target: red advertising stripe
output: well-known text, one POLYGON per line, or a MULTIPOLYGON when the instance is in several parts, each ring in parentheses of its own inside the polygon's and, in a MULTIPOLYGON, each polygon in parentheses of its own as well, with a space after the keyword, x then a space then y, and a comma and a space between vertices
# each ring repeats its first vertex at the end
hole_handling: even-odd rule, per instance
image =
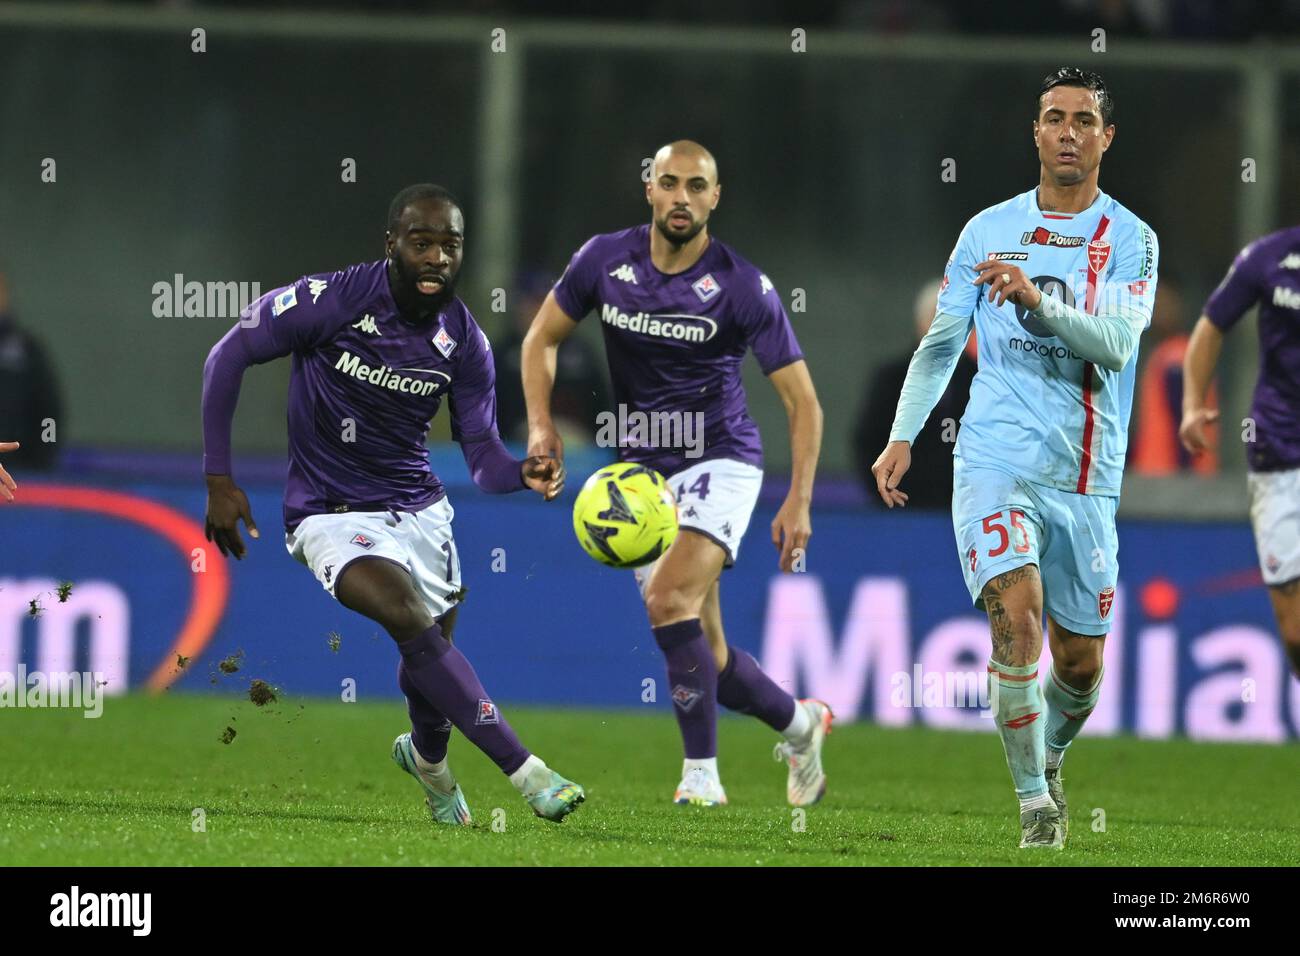
POLYGON ((186 515, 158 502, 126 493, 77 486, 24 482, 7 507, 37 506, 88 512, 132 522, 158 534, 176 547, 184 557, 184 568, 193 580, 189 610, 172 646, 148 678, 147 685, 152 692, 162 692, 183 673, 176 666, 176 656, 197 657, 211 640, 225 608, 229 590, 229 571, 214 546, 205 540, 203 527, 186 515), (190 572, 191 555, 196 547, 204 550, 206 564, 204 573, 190 572))

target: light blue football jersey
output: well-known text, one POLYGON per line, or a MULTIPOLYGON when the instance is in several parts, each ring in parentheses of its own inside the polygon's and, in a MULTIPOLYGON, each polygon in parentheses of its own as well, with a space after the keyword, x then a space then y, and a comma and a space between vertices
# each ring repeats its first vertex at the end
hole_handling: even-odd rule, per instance
POLYGON ((1142 312, 1148 328, 1157 285, 1158 243, 1153 229, 1103 191, 1084 212, 1065 214, 1039 210, 1036 188, 980 212, 967 223, 948 262, 936 312, 971 317, 978 338, 978 365, 955 451, 965 462, 1001 469, 1022 478, 1062 490, 1106 496, 1119 496, 1133 395, 1137 349, 1118 373, 1078 356, 1031 313, 1010 301, 999 307, 987 300, 988 285, 973 286, 975 264, 990 257, 1020 267, 1042 292, 1088 314, 1103 315, 1117 303, 1142 312))

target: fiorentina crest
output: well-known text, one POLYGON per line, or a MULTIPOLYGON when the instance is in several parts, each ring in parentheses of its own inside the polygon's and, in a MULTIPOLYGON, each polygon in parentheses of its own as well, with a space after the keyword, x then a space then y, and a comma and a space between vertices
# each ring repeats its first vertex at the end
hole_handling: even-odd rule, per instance
POLYGON ((673 689, 672 694, 672 698, 674 702, 682 711, 689 712, 701 695, 699 691, 692 689, 678 683, 673 689))
POLYGON ((478 711, 476 719, 476 725, 499 724, 499 715, 494 703, 486 699, 480 699, 478 702, 478 711))
POLYGON ((1098 604, 1100 615, 1103 619, 1107 618, 1111 610, 1113 602, 1115 590, 1113 586, 1109 586, 1098 592, 1098 604))

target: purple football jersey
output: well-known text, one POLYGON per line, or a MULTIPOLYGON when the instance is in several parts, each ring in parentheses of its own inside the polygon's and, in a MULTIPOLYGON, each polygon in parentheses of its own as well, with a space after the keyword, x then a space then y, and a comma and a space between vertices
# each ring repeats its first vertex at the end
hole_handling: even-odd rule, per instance
POLYGON ((343 271, 304 277, 255 301, 213 350, 205 367, 204 421, 206 474, 230 474, 229 428, 243 367, 292 354, 288 399, 289 466, 284 505, 285 526, 292 530, 305 516, 326 512, 331 503, 380 503, 398 510, 417 511, 444 496, 442 483, 429 467, 425 436, 444 397, 450 402, 452 436, 463 445, 496 439, 494 369, 489 343, 464 304, 455 298, 431 324, 419 327, 403 320, 389 290, 385 260, 351 266, 343 271))
POLYGON ((687 436, 685 428, 627 429, 620 437, 620 459, 641 463, 669 475, 702 459, 732 458, 762 467, 762 451, 758 428, 748 412, 741 377, 741 365, 747 349, 752 349, 765 375, 804 358, 778 294, 764 274, 714 237, 695 266, 674 276, 660 272, 651 261, 649 223, 618 232, 594 236, 576 252, 553 291, 565 314, 578 321, 594 310, 601 321, 615 402, 644 419, 668 413, 679 421, 703 421, 702 439, 687 436))
POLYGON ((1291 227, 1259 239, 1240 252, 1224 280, 1208 299, 1203 313, 1221 330, 1226 332, 1257 302, 1259 306, 1258 319, 1260 365, 1250 413, 1256 424, 1255 441, 1248 444, 1247 457, 1251 471, 1272 471, 1300 467, 1300 227, 1291 227))

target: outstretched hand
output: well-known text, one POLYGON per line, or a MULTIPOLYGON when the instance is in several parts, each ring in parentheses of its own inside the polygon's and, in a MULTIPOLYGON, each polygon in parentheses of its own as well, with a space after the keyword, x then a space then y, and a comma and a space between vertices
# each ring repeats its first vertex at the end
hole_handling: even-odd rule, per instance
POLYGON ((252 516, 247 496, 233 481, 229 475, 207 475, 208 494, 205 523, 205 538, 216 543, 222 555, 232 554, 241 560, 247 550, 238 528, 238 521, 242 519, 254 539, 260 536, 252 516))
POLYGON ((1179 431, 1179 438, 1184 448, 1194 456, 1210 448, 1210 440, 1207 434, 1207 427, 1218 420, 1220 414, 1218 409, 1199 408, 1190 410, 1184 414, 1179 431))
POLYGON ((1009 299, 1031 311, 1039 307, 1042 297, 1041 292, 1021 269, 1006 262, 993 259, 986 259, 972 267, 979 274, 972 282, 976 285, 988 284, 988 301, 1000 307, 1009 299))
POLYGON ((906 441, 892 441, 886 447, 874 464, 871 470, 876 479, 878 492, 886 505, 891 509, 896 506, 905 506, 909 496, 899 489, 899 484, 911 465, 910 443, 906 441))
POLYGON ((546 501, 554 500, 564 488, 565 470, 561 459, 548 455, 533 455, 524 460, 521 467, 521 473, 524 481, 530 489, 542 494, 546 501))
MULTIPOLYGON (((5 500, 14 500, 13 492, 17 490, 17 484, 4 468, 0 465, 0 496, 5 500)), ((6 452, 16 450, 21 446, 18 442, 0 442, 0 452, 6 452)))
POLYGON ((804 556, 811 533, 810 508, 808 503, 788 495, 771 524, 772 542, 779 552, 779 566, 782 571, 792 571, 796 561, 804 556))

